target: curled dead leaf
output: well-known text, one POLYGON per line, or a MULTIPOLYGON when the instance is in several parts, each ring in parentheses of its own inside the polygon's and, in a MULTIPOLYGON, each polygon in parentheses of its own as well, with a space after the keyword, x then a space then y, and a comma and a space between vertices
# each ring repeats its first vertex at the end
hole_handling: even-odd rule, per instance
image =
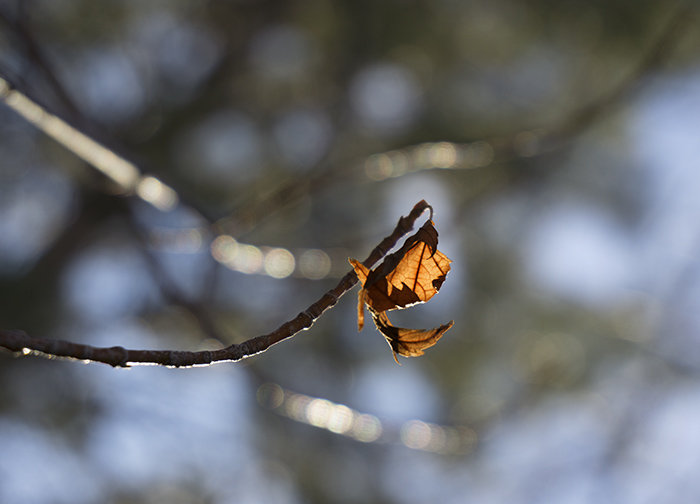
POLYGON ((358 329, 362 330, 364 323, 364 306, 367 306, 379 331, 383 334, 394 352, 395 361, 397 353, 406 357, 421 356, 424 349, 434 345, 453 323, 445 324, 433 329, 406 329, 393 326, 386 315, 386 311, 403 308, 428 301, 437 293, 444 282, 449 271, 451 260, 437 249, 438 235, 432 220, 428 220, 415 234, 408 238, 401 248, 393 254, 387 256, 377 268, 371 270, 353 258, 348 259, 362 284, 358 297, 358 329))
POLYGON ((415 357, 423 355, 425 349, 432 347, 443 335, 448 330, 453 326, 454 320, 435 328, 429 329, 412 329, 396 327, 389 320, 385 313, 383 312, 377 316, 373 316, 374 321, 377 328, 385 338, 394 353, 394 360, 398 363, 397 354, 406 357, 415 357))

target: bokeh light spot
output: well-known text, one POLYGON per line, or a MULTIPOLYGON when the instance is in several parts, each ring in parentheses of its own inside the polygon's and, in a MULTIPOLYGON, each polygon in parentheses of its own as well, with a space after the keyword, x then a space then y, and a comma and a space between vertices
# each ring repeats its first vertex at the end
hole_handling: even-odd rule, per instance
POLYGON ((263 269, 264 261, 263 253, 258 247, 248 244, 242 244, 236 241, 233 237, 226 235, 222 235, 213 240, 211 247, 212 255, 217 261, 236 271, 248 274, 260 273, 263 269))
POLYGON ((313 399, 308 405, 306 409, 306 416, 310 424, 319 427, 325 427, 329 415, 333 405, 329 401, 322 399, 313 399))
POLYGON ((178 196, 174 190, 156 178, 151 176, 146 176, 141 178, 136 188, 136 193, 144 200, 150 203, 160 210, 165 211, 171 210, 178 203, 178 196))
POLYGON ((352 436, 357 440, 363 442, 373 442, 379 439, 383 431, 381 421, 373 415, 365 414, 361 414, 355 420, 352 431, 352 436))
POLYGON ((261 251, 258 247, 251 245, 240 245, 238 248, 233 260, 234 269, 247 274, 252 274, 260 272, 263 267, 263 255, 261 251))
POLYGON ((302 253, 299 258, 299 270, 304 277, 311 279, 320 279, 324 278, 329 274, 331 267, 331 260, 327 253, 322 250, 316 249, 309 249, 302 253))
POLYGON ((264 406, 271 409, 275 409, 281 406, 284 400, 285 396, 284 390, 279 385, 272 383, 265 383, 258 388, 256 396, 259 403, 264 406))
POLYGON ((338 404, 331 409, 329 417, 327 421, 327 428, 332 432, 340 434, 343 434, 347 432, 352 428, 354 419, 354 413, 350 408, 342 404, 338 404))
POLYGON ((274 248, 267 252, 264 259, 264 267, 265 273, 274 278, 284 278, 289 276, 294 271, 295 265, 295 260, 293 255, 288 250, 281 248, 274 248))
POLYGON ((236 254, 238 243, 234 238, 228 235, 221 235, 214 239, 211 245, 211 252, 214 259, 221 263, 228 265, 228 264, 236 254))
POLYGON ((365 172, 370 179, 378 181, 391 177, 393 169, 391 160, 387 154, 382 153, 370 156, 365 163, 365 172))
POLYGON ((403 425, 401 429, 401 437, 402 441, 407 447, 415 449, 425 449, 431 441, 432 434, 431 429, 426 423, 418 420, 411 420, 403 425))
POLYGON ((457 150, 454 144, 447 142, 440 142, 438 143, 426 144, 418 148, 417 154, 420 164, 430 167, 441 168, 452 168, 456 165, 458 158, 457 150))

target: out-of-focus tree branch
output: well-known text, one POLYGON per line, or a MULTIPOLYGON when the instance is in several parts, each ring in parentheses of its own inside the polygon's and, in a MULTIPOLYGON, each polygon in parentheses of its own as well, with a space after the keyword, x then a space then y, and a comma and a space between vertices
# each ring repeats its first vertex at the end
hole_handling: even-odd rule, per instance
POLYGON ((74 120, 82 119, 82 114, 64 85, 61 81, 52 67, 51 63, 46 57, 41 47, 28 23, 28 10, 27 2, 17 2, 17 12, 14 17, 3 9, 0 9, 0 20, 13 32, 15 36, 24 46, 27 59, 44 75, 51 89, 62 105, 74 120))
MULTIPOLYGON (((675 6, 668 20, 624 78, 588 105, 573 111, 556 124, 503 136, 467 142, 438 142, 407 146, 403 148, 371 156, 366 160, 341 162, 333 160, 334 168, 327 166, 328 161, 320 162, 316 169, 302 179, 292 178, 264 196, 257 195, 243 202, 229 216, 216 220, 212 227, 219 232, 238 236, 254 227, 263 219, 293 203, 309 193, 344 180, 352 173, 364 172, 373 180, 381 180, 427 169, 439 168, 446 169, 478 168, 519 158, 540 155, 558 148, 593 124, 633 91, 640 81, 664 61, 697 17, 694 8, 681 0, 675 6), (400 166, 393 166, 392 158, 401 158, 400 166)), ((180 201, 183 196, 157 178, 145 174, 136 165, 47 110, 8 80, 0 76, 0 99, 47 134, 72 151, 116 183, 125 194, 133 194, 161 209, 170 209, 180 201)), ((11 26, 24 41, 34 62, 49 78, 49 83, 68 108, 74 109, 65 91, 46 60, 27 26, 17 21, 13 23, 9 16, 3 14, 2 19, 11 26)), ((192 209, 204 216, 201 208, 192 209)))
MULTIPOLYGON (((609 113, 635 91, 643 80, 665 61, 697 19, 695 7, 682 0, 669 9, 669 17, 629 69, 617 82, 589 103, 568 113, 555 124, 519 131, 509 134, 483 138, 470 141, 442 141, 410 145, 386 152, 373 154, 366 159, 342 162, 333 159, 333 167, 326 166, 331 160, 322 161, 311 174, 305 174, 303 180, 295 179, 289 180, 264 196, 255 195, 242 203, 227 217, 219 219, 215 225, 218 230, 236 235, 248 231, 263 219, 297 201, 309 193, 346 180, 353 173, 365 173, 372 182, 429 169, 464 169, 481 168, 518 159, 539 156, 561 148, 609 113)), ((497 177, 506 183, 514 178, 497 177)))
POLYGON ((643 79, 663 64, 682 38, 697 20, 697 7, 686 1, 681 0, 670 9, 672 13, 660 31, 653 39, 624 78, 592 102, 577 110, 546 132, 545 137, 545 144, 554 147, 570 139, 580 133, 607 113, 635 90, 643 79))

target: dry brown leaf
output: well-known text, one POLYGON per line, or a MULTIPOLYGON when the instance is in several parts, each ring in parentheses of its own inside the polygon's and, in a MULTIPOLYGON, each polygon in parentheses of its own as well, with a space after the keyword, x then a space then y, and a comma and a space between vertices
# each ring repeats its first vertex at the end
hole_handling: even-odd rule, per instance
POLYGON ((372 314, 375 324, 385 337, 395 353, 408 357, 422 355, 424 349, 431 346, 452 326, 452 322, 434 329, 422 330, 398 328, 391 324, 385 312, 391 310, 405 308, 412 305, 428 301, 437 293, 443 283, 450 268, 450 259, 437 249, 438 235, 432 220, 428 220, 415 234, 408 238, 398 251, 386 257, 377 268, 370 270, 354 259, 349 259, 362 285, 358 298, 358 329, 362 330, 364 323, 364 305, 366 304, 372 314))
POLYGON ((433 346, 443 335, 448 330, 453 326, 454 320, 435 328, 429 329, 410 329, 393 326, 384 312, 373 317, 376 327, 382 334, 391 348, 394 354, 394 359, 398 363, 397 354, 406 357, 416 357, 424 354, 424 350, 433 346))

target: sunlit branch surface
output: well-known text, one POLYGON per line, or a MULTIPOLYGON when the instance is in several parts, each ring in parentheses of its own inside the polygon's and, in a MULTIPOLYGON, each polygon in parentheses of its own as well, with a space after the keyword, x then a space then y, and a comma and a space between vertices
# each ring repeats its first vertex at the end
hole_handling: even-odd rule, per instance
POLYGON ((0 96, 6 105, 42 131, 98 170, 114 182, 124 194, 136 193, 143 200, 164 211, 172 209, 178 203, 178 197, 174 190, 153 176, 144 176, 135 165, 76 129, 60 118, 49 112, 22 93, 12 88, 6 80, 0 77, 0 96))

